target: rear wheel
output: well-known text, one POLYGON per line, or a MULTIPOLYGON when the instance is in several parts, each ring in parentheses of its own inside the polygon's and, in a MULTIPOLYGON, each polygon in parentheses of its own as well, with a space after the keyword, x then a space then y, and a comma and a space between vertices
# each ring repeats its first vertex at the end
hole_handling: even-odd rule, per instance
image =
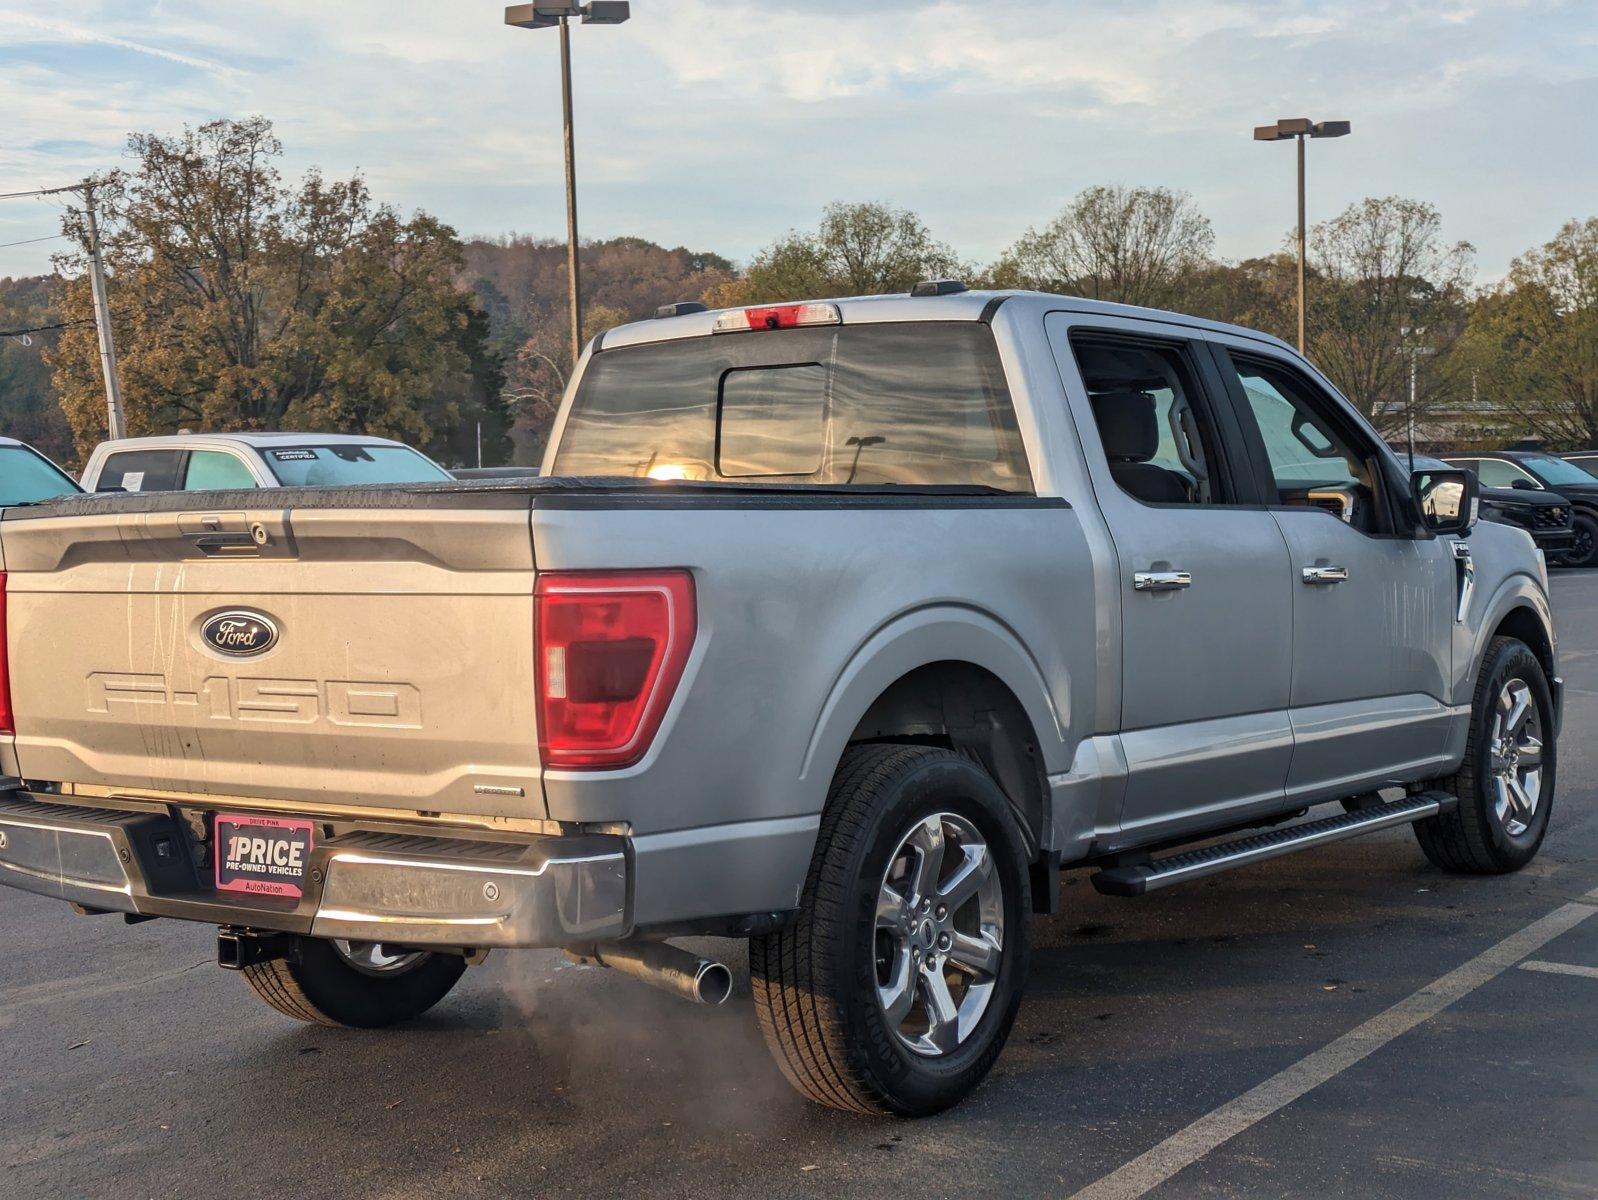
POLYGON ((848 1111, 916 1116, 947 1109, 978 1086, 1002 1049, 1018 1009, 1029 953, 1030 894, 1022 837, 1002 792, 978 765, 951 751, 916 746, 872 745, 849 749, 835 778, 795 926, 751 941, 751 968, 757 1013, 766 1042, 790 1081, 811 1100, 848 1111))
POLYGON ((1561 557, 1562 564, 1568 567, 1583 568, 1598 565, 1598 517, 1590 513, 1578 511, 1573 518, 1574 537, 1570 547, 1561 557))
POLYGON ((1476 689, 1465 758, 1458 774, 1446 786, 1460 798, 1455 810, 1414 824, 1422 850, 1434 864, 1448 871, 1467 873, 1503 873, 1519 869, 1536 856, 1547 830, 1554 792, 1557 755, 1551 694, 1540 662, 1528 646, 1516 639, 1501 636, 1490 643, 1476 689))
POLYGON ((260 998, 282 1014, 308 1023, 359 1028, 381 1028, 407 1021, 429 1010, 447 995, 465 971, 465 960, 459 956, 393 949, 376 942, 332 941, 297 936, 294 953, 285 958, 248 966, 241 974, 260 998))

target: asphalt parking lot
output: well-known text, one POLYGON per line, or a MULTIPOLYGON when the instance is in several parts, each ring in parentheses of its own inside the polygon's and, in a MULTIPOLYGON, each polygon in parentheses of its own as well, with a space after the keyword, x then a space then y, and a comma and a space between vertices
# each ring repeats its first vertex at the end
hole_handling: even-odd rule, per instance
POLYGON ((61 905, 6 891, 0 901, 0 1196, 441 1197, 488 1195, 699 1196, 965 1195, 1505 1197, 1598 1196, 1598 626, 1598 572, 1554 577, 1568 703, 1552 829, 1540 858, 1520 875, 1491 879, 1448 877, 1427 866, 1408 829, 1334 846, 1133 901, 1099 898, 1081 875, 1066 877, 1066 913, 1039 924, 1031 987, 1009 1047, 987 1084, 958 1111, 919 1123, 862 1120, 811 1107, 791 1092, 765 1054, 747 1000, 707 1014, 622 978, 541 953, 495 955, 428 1018, 400 1031, 349 1033, 298 1026, 268 1009, 214 962, 214 932, 202 926, 75 917, 61 905))

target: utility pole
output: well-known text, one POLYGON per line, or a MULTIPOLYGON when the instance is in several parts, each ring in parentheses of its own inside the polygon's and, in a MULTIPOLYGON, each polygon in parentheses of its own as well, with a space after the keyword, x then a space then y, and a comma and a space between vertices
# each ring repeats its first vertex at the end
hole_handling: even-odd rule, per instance
POLYGON ((126 430, 120 387, 115 347, 101 252, 94 196, 94 184, 91 180, 82 186, 89 237, 91 286, 108 414, 108 439, 115 440, 125 436, 126 430))

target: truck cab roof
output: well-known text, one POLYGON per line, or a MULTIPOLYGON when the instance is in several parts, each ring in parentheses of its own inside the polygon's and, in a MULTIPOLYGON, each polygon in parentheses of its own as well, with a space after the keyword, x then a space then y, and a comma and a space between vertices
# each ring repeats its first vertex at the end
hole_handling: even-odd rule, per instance
MULTIPOLYGON (((925 321, 994 321, 1002 311, 1006 317, 1061 311, 1156 321, 1247 338, 1296 355, 1296 349, 1276 337, 1253 329, 1170 311, 1036 291, 1016 289, 966 290, 934 297, 896 294, 814 299, 798 303, 836 305, 843 324, 925 321)), ((596 350, 706 335, 716 332, 718 320, 727 314, 787 305, 748 305, 652 318, 615 327, 596 337, 591 345, 596 350)))

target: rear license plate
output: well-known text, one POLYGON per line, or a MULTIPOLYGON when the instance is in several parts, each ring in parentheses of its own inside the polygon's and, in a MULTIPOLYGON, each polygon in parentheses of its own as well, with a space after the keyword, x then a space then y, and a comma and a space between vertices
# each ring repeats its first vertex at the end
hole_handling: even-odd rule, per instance
POLYGON ((296 898, 300 897, 313 843, 312 822, 307 820, 219 814, 215 819, 216 883, 217 890, 296 898))

